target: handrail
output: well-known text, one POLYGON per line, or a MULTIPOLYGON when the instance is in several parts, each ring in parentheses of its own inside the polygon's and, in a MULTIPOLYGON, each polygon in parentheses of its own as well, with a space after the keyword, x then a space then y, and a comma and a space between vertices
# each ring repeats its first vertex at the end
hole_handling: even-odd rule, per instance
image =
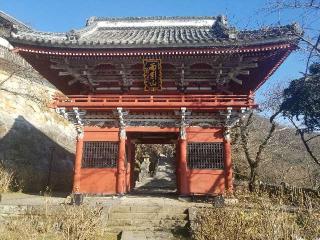
POLYGON ((246 107, 255 107, 252 96, 250 95, 72 95, 68 96, 59 96, 54 98, 56 107, 62 106, 69 107, 73 106, 76 107, 112 107, 116 106, 123 107, 141 108, 146 107, 163 107, 161 108, 170 107, 189 106, 198 108, 205 107, 229 106, 246 107))

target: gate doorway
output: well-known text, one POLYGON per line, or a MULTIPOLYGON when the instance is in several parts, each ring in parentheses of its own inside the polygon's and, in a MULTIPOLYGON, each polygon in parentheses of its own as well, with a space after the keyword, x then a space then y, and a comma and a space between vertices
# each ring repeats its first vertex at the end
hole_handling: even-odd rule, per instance
POLYGON ((133 191, 135 193, 160 194, 172 193, 176 193, 177 189, 176 176, 176 169, 175 144, 136 144, 134 170, 134 181, 135 185, 133 191))
POLYGON ((138 133, 132 133, 129 139, 132 143, 133 153, 130 160, 131 164, 131 193, 136 194, 154 195, 163 194, 177 194, 177 155, 176 151, 177 139, 177 134, 147 133, 140 134, 138 133))

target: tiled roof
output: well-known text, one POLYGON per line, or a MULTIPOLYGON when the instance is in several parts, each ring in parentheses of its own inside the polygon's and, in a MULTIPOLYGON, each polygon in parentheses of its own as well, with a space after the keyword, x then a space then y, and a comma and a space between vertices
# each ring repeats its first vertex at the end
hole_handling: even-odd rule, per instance
POLYGON ((1 26, 10 27, 15 27, 21 29, 27 29, 31 30, 31 28, 26 25, 18 20, 5 13, 1 11, 0 12, 0 28, 1 26))
POLYGON ((84 28, 79 30, 72 30, 66 33, 39 32, 26 27, 17 25, 8 40, 12 43, 28 44, 40 46, 72 48, 137 48, 141 47, 145 48, 162 47, 196 47, 243 46, 268 43, 295 41, 301 32, 298 26, 294 24, 285 26, 273 27, 252 31, 236 31, 234 27, 229 27, 225 17, 220 16, 216 17, 162 17, 106 18, 91 17, 84 28))

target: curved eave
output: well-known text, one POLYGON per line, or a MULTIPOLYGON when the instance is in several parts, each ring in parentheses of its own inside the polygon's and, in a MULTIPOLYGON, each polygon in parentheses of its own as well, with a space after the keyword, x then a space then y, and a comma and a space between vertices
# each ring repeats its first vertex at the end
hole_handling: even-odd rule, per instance
POLYGON ((45 48, 60 49, 67 49, 74 50, 72 49, 101 50, 124 49, 162 49, 185 48, 238 48, 256 46, 269 45, 276 44, 289 43, 292 45, 298 45, 299 37, 296 36, 292 37, 285 37, 266 39, 262 39, 238 40, 232 39, 228 40, 224 39, 217 40, 216 42, 202 42, 200 41, 196 43, 180 43, 156 44, 152 43, 138 44, 104 44, 100 43, 88 42, 56 41, 45 39, 31 39, 9 38, 8 40, 13 46, 18 47, 24 46, 25 47, 45 48))
POLYGON ((4 11, 0 11, 0 23, 5 23, 8 27, 8 25, 15 26, 13 27, 18 28, 24 30, 32 31, 32 28, 28 26, 22 22, 16 19, 8 14, 3 12, 4 11))
POLYGON ((17 52, 24 52, 32 54, 57 55, 62 56, 86 56, 90 57, 118 56, 126 56, 124 57, 136 56, 161 55, 159 56, 174 55, 208 55, 206 54, 215 55, 227 54, 250 53, 280 50, 286 50, 291 51, 297 48, 297 41, 290 41, 286 41, 265 43, 264 44, 254 43, 256 44, 225 46, 178 46, 164 47, 142 48, 144 47, 136 48, 104 48, 68 48, 66 45, 64 48, 50 47, 43 47, 36 45, 26 45, 14 44, 15 50, 17 52))

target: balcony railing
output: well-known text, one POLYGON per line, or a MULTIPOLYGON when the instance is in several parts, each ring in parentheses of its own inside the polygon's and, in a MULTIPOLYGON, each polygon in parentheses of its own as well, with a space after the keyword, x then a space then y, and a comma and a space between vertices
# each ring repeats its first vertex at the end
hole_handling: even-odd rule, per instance
POLYGON ((251 95, 71 95, 69 96, 65 96, 55 97, 54 100, 53 107, 61 107, 70 108, 77 107, 83 109, 113 109, 117 107, 121 107, 131 109, 175 109, 183 107, 186 107, 190 109, 224 109, 228 107, 237 108, 247 107, 252 108, 256 107, 256 106, 251 95))

